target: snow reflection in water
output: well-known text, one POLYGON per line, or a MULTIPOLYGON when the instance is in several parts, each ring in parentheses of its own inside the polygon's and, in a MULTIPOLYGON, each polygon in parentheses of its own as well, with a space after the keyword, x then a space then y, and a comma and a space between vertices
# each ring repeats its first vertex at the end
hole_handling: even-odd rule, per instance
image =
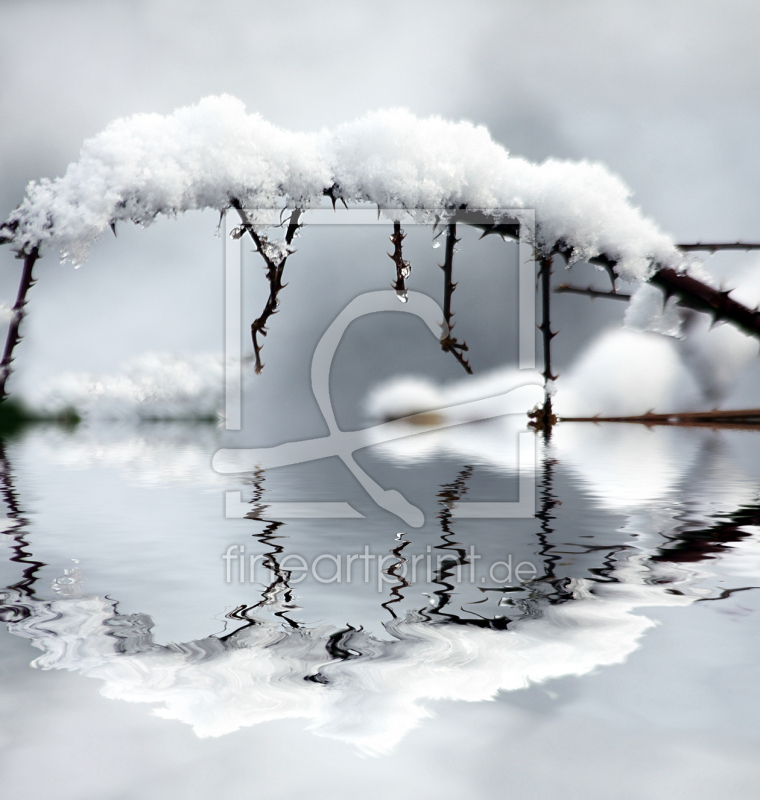
MULTIPOLYGON (((642 644, 642 635, 656 623, 639 611, 648 607, 678 607, 746 588, 760 571, 760 516, 756 484, 727 458, 719 435, 711 432, 645 431, 622 427, 582 428, 562 425, 542 456, 536 554, 545 572, 512 587, 490 587, 501 594, 503 613, 480 614, 454 607, 451 574, 445 568, 434 577, 430 604, 419 608, 396 605, 408 583, 400 579, 379 609, 392 612, 382 624, 383 635, 367 632, 359 624, 341 622, 300 623, 289 571, 279 566, 278 522, 270 520, 256 536, 267 549, 273 580, 256 603, 234 609, 226 615, 235 630, 176 644, 159 644, 153 637, 154 620, 147 614, 121 614, 116 600, 84 592, 79 567, 53 580, 53 597, 38 597, 37 574, 42 564, 31 555, 33 531, 12 482, 12 471, 3 454, 3 486, 14 561, 24 577, 0 594, 7 628, 43 652, 32 664, 40 669, 63 669, 102 679, 104 696, 134 702, 159 704, 153 714, 189 724, 199 737, 220 736, 248 726, 289 718, 304 719, 316 734, 345 741, 370 754, 386 753, 427 716, 430 701, 442 699, 476 702, 564 676, 582 676, 604 666, 621 663, 642 644), (596 507, 627 515, 622 531, 630 540, 615 548, 600 547, 596 566, 572 577, 557 575, 557 564, 568 545, 566 532, 557 538, 554 472, 562 463, 581 479, 582 490, 594 498, 596 507), (725 560, 728 573, 742 582, 734 587, 712 584, 709 558, 725 560)), ((149 461, 151 481, 214 481, 208 470, 207 441, 179 448, 175 432, 168 437, 155 431, 106 437, 84 430, 66 441, 54 432, 30 439, 32 446, 66 462, 118 465, 135 481, 146 477, 134 464, 149 461)), ((453 538, 456 525, 450 513, 476 467, 467 466, 439 494, 442 549, 450 550, 454 564, 467 564, 466 554, 453 538)), ((407 441, 396 460, 427 459, 443 450, 471 459, 477 447, 462 430, 435 433, 436 441, 411 450, 407 441)), ((261 501, 263 473, 256 474, 253 501, 261 501)), ((492 447, 481 460, 493 470, 496 458, 492 447)), ((392 552, 403 559, 403 538, 392 552)), ((385 458, 393 458, 392 446, 386 446, 385 458)))

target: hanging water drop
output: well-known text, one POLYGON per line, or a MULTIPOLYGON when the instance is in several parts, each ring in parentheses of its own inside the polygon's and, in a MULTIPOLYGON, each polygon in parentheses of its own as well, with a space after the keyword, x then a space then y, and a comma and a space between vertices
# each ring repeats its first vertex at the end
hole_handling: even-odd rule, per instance
POLYGON ((406 289, 402 290, 400 289, 396 291, 397 297, 401 303, 408 303, 408 293, 406 289))

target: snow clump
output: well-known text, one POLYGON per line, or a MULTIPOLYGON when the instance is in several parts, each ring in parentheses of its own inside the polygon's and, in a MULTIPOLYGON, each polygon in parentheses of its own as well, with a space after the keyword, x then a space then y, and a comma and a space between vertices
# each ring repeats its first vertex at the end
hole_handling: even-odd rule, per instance
POLYGON ((210 97, 168 115, 142 114, 115 121, 83 145, 79 160, 71 164, 63 177, 29 183, 25 199, 0 228, 0 239, 25 252, 39 246, 59 250, 63 259, 81 264, 95 240, 117 223, 128 220, 147 226, 159 215, 172 216, 189 210, 229 208, 233 199, 246 208, 269 209, 283 205, 307 210, 321 205, 326 193, 349 202, 375 204, 397 219, 407 212, 430 221, 437 212, 445 217, 458 209, 477 210, 497 220, 513 210, 536 209, 536 244, 540 256, 557 248, 579 261, 602 255, 617 262, 616 271, 625 280, 646 280, 657 267, 686 268, 689 263, 670 238, 631 203, 631 190, 601 164, 550 159, 538 164, 510 155, 483 127, 467 122, 450 122, 437 117, 418 119, 406 110, 378 111, 333 129, 309 133, 289 132, 266 121, 258 114, 247 114, 242 102, 228 95, 210 97))

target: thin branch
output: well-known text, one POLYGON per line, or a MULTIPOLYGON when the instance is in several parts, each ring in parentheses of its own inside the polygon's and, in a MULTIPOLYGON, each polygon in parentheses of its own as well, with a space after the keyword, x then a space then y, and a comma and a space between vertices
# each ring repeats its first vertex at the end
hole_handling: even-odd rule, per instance
MULTIPOLYGON (((262 257, 266 265, 266 274, 270 287, 270 293, 261 315, 252 323, 251 331, 255 360, 255 374, 260 374, 264 366, 261 360, 260 353, 263 346, 259 342, 258 335, 267 336, 266 325, 270 317, 277 313, 279 302, 279 292, 286 286, 282 282, 282 277, 289 252, 274 258, 267 252, 268 241, 266 237, 258 234, 248 218, 239 201, 233 198, 230 203, 238 212, 242 222, 242 227, 250 236, 256 246, 256 250, 262 257)), ((300 225, 299 221, 302 213, 301 209, 296 208, 292 213, 288 222, 285 239, 285 246, 290 246, 300 225)))
POLYGON ((6 384, 10 375, 14 349, 21 339, 19 332, 20 325, 25 315, 26 296, 30 288, 34 285, 33 270, 34 265, 39 256, 39 247, 34 247, 31 251, 23 256, 24 262, 16 301, 13 308, 5 348, 0 366, 0 403, 7 398, 6 384))
POLYGON ((737 241, 733 243, 701 243, 677 244, 676 247, 681 250, 686 252, 695 251, 706 251, 712 253, 724 250, 738 250, 747 251, 760 249, 760 243, 745 243, 737 241))
POLYGON ((408 298, 407 295, 406 279, 411 275, 411 264, 403 259, 402 246, 405 235, 401 229, 401 224, 397 221, 393 222, 394 232, 390 239, 394 246, 394 250, 393 254, 388 254, 390 258, 394 261, 396 268, 396 281, 392 286, 395 290, 401 302, 406 303, 408 298))
POLYGON ((542 332, 543 342, 544 368, 543 375, 545 383, 545 400, 543 408, 530 414, 534 420, 534 427, 549 431, 556 420, 552 410, 551 393, 549 384, 559 377, 553 374, 551 364, 551 341, 557 334, 551 331, 550 307, 552 263, 553 258, 551 255, 541 259, 541 264, 539 272, 539 278, 541 282, 542 312, 542 322, 538 329, 542 332))
POLYGON ((690 427, 703 427, 748 428, 756 430, 760 429, 760 409, 720 410, 716 409, 711 411, 698 412, 658 413, 649 412, 641 415, 615 416, 573 417, 561 417, 560 422, 615 422, 638 423, 651 426, 660 425, 690 427))
MULTIPOLYGON (((719 290, 704 283, 686 273, 681 273, 669 267, 659 267, 652 275, 648 282, 661 288, 664 292, 666 301, 672 296, 677 296, 681 306, 710 314, 713 318, 713 322, 728 321, 752 336, 760 339, 760 310, 748 308, 730 297, 730 290, 719 290)), ((617 261, 606 255, 602 255, 588 259, 588 263, 602 266, 606 269, 616 267, 617 261)), ((558 247, 554 251, 570 261, 572 254, 572 249, 568 247, 558 247)))
POLYGON ((460 342, 450 334, 454 326, 452 321, 451 300, 457 285, 452 281, 453 267, 453 257, 455 246, 458 241, 456 237, 456 223, 449 223, 447 227, 446 237, 445 260, 444 265, 439 265, 444 272, 444 304, 443 308, 444 318, 444 324, 440 342, 443 351, 452 353, 468 374, 472 374, 472 370, 467 359, 463 355, 469 348, 464 341, 460 342))
POLYGON ((621 300, 626 301, 630 300, 632 295, 625 293, 620 293, 615 291, 609 292, 595 290, 591 288, 585 288, 577 287, 566 284, 561 284, 554 289, 554 293, 569 293, 587 296, 593 299, 598 298, 604 298, 621 300))

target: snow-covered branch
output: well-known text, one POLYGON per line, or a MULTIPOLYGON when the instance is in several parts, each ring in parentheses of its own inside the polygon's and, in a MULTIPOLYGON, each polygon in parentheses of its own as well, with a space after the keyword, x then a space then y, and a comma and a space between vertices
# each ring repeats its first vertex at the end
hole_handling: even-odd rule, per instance
POLYGON ((211 97, 169 115, 141 114, 114 122, 101 133, 84 143, 79 160, 69 166, 63 178, 31 182, 24 200, 0 228, 1 240, 26 253, 36 246, 60 251, 62 258, 81 263, 93 242, 115 223, 128 220, 145 225, 159 216, 206 208, 227 209, 235 197, 244 208, 272 208, 282 203, 305 210, 319 205, 325 195, 350 203, 370 202, 398 217, 399 209, 423 216, 476 208, 496 223, 511 209, 537 209, 536 247, 545 256, 559 245, 571 252, 574 261, 604 255, 616 262, 619 275, 627 279, 645 279, 660 265, 682 270, 688 262, 669 236, 664 234, 631 203, 631 190, 599 163, 548 160, 538 165, 511 155, 481 127, 466 122, 452 123, 439 118, 419 119, 404 110, 380 111, 334 129, 310 133, 293 133, 274 126, 257 114, 247 114, 242 103, 231 96, 211 97))
MULTIPOLYGON (((300 134, 277 128, 257 114, 247 114, 241 101, 226 95, 208 98, 166 116, 145 113, 116 121, 84 144, 78 161, 70 165, 62 178, 29 183, 24 200, 0 226, 0 241, 18 250, 29 270, 38 254, 57 249, 63 260, 81 263, 95 240, 122 220, 147 225, 160 215, 171 216, 190 210, 236 208, 266 265, 270 291, 264 310, 251 327, 257 371, 261 369, 259 336, 266 335, 266 323, 277 310, 283 271, 295 231, 326 198, 345 204, 372 203, 393 222, 397 289, 403 297, 409 265, 402 257, 400 223, 404 215, 448 226, 443 346, 468 367, 462 353, 466 346, 450 337, 454 226, 458 223, 475 225, 487 233, 513 238, 520 236, 520 211, 535 211, 534 255, 546 264, 559 253, 571 264, 584 260, 606 270, 614 281, 652 282, 687 306, 711 313, 760 338, 760 313, 745 307, 715 287, 689 251, 725 249, 727 245, 707 244, 678 245, 635 207, 625 184, 600 164, 550 159, 538 164, 511 155, 481 127, 467 122, 451 123, 438 118, 418 119, 404 109, 377 112, 331 130, 300 134), (245 215, 245 209, 291 209, 285 244, 270 241, 245 215)), ((17 330, 6 349, 2 378, 7 377, 17 330)), ((756 246, 734 243, 732 250, 756 246)))

